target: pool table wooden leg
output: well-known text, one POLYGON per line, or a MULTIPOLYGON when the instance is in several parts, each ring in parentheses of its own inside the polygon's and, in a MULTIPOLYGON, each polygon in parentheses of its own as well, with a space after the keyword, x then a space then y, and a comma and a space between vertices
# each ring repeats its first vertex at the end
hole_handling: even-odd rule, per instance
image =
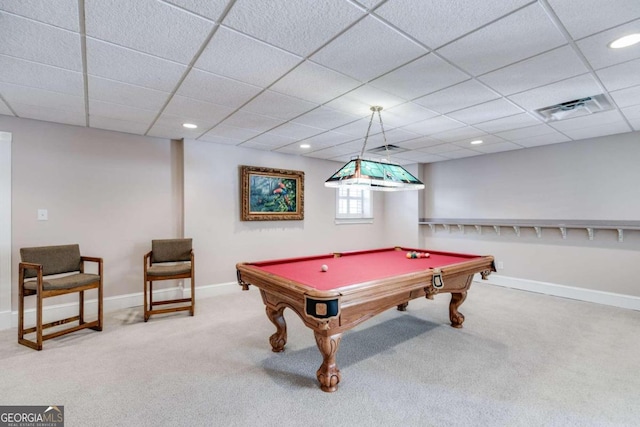
POLYGON ((328 336, 321 335, 316 331, 314 331, 315 340, 323 358, 323 362, 316 373, 321 389, 326 392, 333 392, 337 390, 337 386, 341 379, 341 375, 336 363, 336 359, 335 357, 338 350, 342 335, 341 333, 328 336))
POLYGON ((455 328, 462 328, 462 324, 465 319, 464 315, 457 310, 460 305, 464 302, 467 296, 467 292, 464 291, 459 293, 452 293, 449 307, 449 311, 451 326, 455 328))
POLYGON ((272 323, 276 326, 276 332, 270 336, 269 340, 272 347, 272 352, 283 352, 286 344, 287 339, 287 335, 286 324, 283 314, 285 307, 277 308, 273 308, 269 306, 266 306, 266 312, 267 316, 272 323))

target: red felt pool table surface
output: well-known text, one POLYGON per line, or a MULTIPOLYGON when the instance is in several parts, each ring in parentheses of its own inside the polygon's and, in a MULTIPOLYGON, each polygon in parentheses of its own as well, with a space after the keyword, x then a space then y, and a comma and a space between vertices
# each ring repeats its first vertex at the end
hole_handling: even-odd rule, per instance
POLYGON ((321 291, 327 291, 409 273, 427 270, 431 268, 438 268, 474 259, 480 258, 480 256, 455 253, 429 251, 429 258, 406 258, 407 251, 426 252, 423 250, 402 248, 402 250, 389 248, 384 249, 365 251, 344 252, 337 256, 333 254, 259 262, 250 264, 266 272, 321 291), (328 269, 325 273, 321 269, 321 265, 326 265, 328 269))

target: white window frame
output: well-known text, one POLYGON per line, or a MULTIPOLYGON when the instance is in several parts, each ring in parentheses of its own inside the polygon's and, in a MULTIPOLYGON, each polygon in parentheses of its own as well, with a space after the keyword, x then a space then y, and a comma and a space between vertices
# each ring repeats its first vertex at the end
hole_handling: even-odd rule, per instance
POLYGON ((373 223, 373 193, 371 190, 345 186, 336 188, 335 224, 373 223))

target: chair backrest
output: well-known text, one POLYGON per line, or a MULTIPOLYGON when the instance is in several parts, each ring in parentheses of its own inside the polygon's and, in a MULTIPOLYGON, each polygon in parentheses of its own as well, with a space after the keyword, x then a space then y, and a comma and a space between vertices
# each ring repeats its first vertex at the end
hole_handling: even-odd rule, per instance
MULTIPOLYGON (((77 244, 65 245, 40 247, 20 248, 21 260, 25 262, 40 264, 43 266, 43 276, 49 275, 72 272, 80 271, 81 265, 81 257, 78 243, 77 244)), ((37 277, 37 271, 33 269, 25 269, 25 278, 37 277)))
POLYGON ((152 263, 174 262, 185 261, 191 261, 192 239, 190 238, 185 238, 183 239, 168 239, 152 240, 152 263))

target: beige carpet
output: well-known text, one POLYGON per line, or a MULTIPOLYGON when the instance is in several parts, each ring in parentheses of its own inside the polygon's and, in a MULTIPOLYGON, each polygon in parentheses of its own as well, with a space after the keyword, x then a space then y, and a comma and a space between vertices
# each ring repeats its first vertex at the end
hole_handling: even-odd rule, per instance
POLYGON ((454 426, 636 426, 640 424, 640 312, 603 306, 475 283, 460 310, 467 317, 463 330, 448 327, 448 295, 437 296, 435 301, 413 300, 407 312, 387 311, 344 335, 337 357, 343 378, 337 393, 323 393, 318 387, 314 373, 322 361, 311 333, 291 311, 284 311, 290 333, 285 353, 271 353, 268 338, 275 328, 267 319, 257 288, 199 301, 195 318, 181 313, 154 317, 146 324, 142 322, 141 307, 108 314, 104 332, 83 331, 45 342, 45 349, 40 353, 17 344, 15 329, 0 332, 0 405, 64 405, 66 426, 454 426))

